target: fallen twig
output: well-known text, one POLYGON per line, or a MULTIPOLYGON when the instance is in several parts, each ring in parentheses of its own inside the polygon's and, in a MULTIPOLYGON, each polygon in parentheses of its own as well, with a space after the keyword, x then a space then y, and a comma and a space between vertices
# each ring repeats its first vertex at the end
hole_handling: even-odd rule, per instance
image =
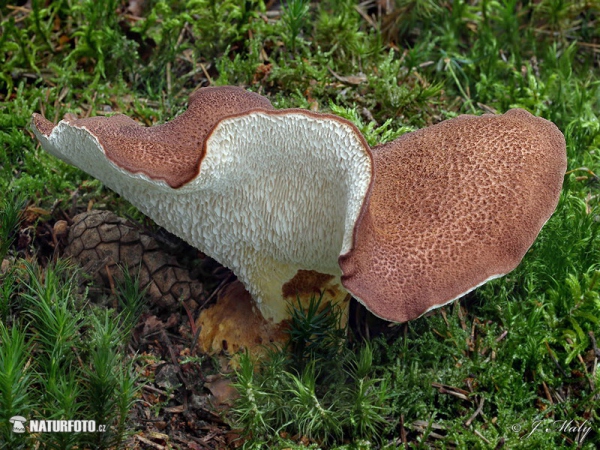
POLYGON ((434 387, 438 389, 440 393, 452 395, 466 401, 471 401, 468 396, 470 394, 466 391, 458 388, 437 383, 432 383, 432 387, 434 387))
POLYGON ((157 449, 162 450, 166 449, 167 447, 164 446, 156 443, 139 435, 136 435, 136 438, 141 442, 157 449))
POLYGON ((491 442, 482 435, 478 430, 474 430, 474 433, 479 437, 485 442, 489 445, 491 445, 491 442))
POLYGON ((484 396, 480 397, 480 401, 478 406, 476 410, 473 414, 464 424, 467 428, 468 427, 470 426, 477 416, 481 414, 484 403, 484 396))

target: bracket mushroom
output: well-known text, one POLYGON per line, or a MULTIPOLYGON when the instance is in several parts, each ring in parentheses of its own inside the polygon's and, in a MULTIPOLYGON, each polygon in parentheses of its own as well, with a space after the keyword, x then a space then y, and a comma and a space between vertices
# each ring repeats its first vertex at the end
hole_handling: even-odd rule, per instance
MULTIPOLYGON (((370 149, 355 125, 336 116, 297 109, 275 110, 265 97, 234 87, 202 88, 191 96, 188 110, 171 122, 147 128, 122 115, 59 122, 56 126, 36 113, 33 118, 33 131, 45 150, 101 180, 161 225, 233 270, 250 294, 265 321, 277 325, 289 318, 288 303, 299 294, 305 300, 322 290, 331 301, 345 301, 348 291, 381 318, 399 322, 414 319, 431 309, 450 302, 478 286, 515 268, 557 205, 566 165, 565 139, 555 125, 519 109, 502 115, 462 116, 403 136, 392 142, 370 149)), ((204 350, 219 350, 223 335, 240 324, 204 323, 205 328, 224 328, 204 342, 204 350)))

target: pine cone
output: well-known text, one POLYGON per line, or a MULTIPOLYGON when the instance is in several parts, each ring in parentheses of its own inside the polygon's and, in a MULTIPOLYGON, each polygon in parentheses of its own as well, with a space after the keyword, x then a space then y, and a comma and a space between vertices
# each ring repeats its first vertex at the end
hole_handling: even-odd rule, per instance
POLYGON ((65 254, 80 264, 86 272, 93 275, 96 282, 105 286, 111 286, 115 280, 123 279, 122 270, 127 268, 133 277, 138 275, 141 289, 147 288, 147 297, 159 307, 168 308, 176 305, 178 301, 183 300, 191 311, 196 310, 203 292, 202 284, 191 278, 188 271, 180 266, 174 257, 162 250, 154 238, 128 224, 126 220, 109 211, 94 210, 74 216, 74 222, 69 231, 65 254))

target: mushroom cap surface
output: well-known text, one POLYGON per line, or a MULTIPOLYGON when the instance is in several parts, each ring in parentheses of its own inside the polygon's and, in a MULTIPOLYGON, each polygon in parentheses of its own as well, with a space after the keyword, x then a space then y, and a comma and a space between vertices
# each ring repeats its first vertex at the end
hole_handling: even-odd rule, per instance
POLYGON ((564 137, 554 124, 517 108, 502 115, 462 116, 404 135, 392 142, 373 148, 374 177, 371 190, 355 226, 352 249, 339 257, 343 286, 373 313, 387 320, 399 322, 415 319, 429 310, 449 303, 488 281, 508 273, 518 265, 557 205, 567 163, 564 137))

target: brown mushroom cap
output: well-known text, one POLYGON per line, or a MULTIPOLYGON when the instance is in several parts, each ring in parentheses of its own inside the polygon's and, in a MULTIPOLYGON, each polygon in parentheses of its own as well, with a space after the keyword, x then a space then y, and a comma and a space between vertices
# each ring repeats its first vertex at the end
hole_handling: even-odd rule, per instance
POLYGON ((339 258, 343 285, 374 314, 389 321, 402 322, 416 318, 429 310, 454 300, 489 280, 504 275, 516 267, 557 205, 566 167, 565 138, 554 124, 522 110, 512 110, 503 115, 462 116, 403 136, 393 142, 373 148, 374 178, 369 196, 354 229, 353 249, 339 258))
MULTIPOLYGON (((151 127, 146 127, 124 115, 120 114, 109 117, 95 117, 68 121, 71 126, 78 128, 84 128, 97 138, 105 153, 106 157, 116 165, 132 173, 141 173, 152 179, 165 181, 168 185, 174 188, 180 187, 192 179, 198 174, 202 160, 205 154, 205 141, 210 132, 219 121, 226 117, 239 115, 251 110, 261 109, 270 110, 274 109, 268 99, 255 93, 233 86, 202 88, 190 96, 188 109, 178 117, 164 124, 151 127)), ((49 136, 55 126, 38 114, 33 115, 33 125, 44 135, 49 136)))

